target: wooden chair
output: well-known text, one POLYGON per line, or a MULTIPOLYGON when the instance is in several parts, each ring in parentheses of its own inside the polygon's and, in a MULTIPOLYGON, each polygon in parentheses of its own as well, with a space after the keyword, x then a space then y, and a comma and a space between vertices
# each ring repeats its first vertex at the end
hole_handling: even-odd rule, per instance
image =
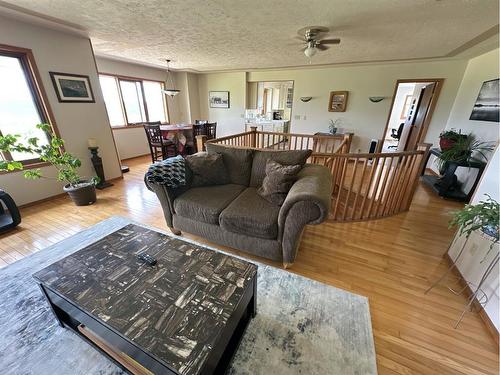
POLYGON ((207 136, 207 140, 215 139, 216 138, 216 134, 217 122, 212 123, 208 123, 208 122, 204 125, 205 127, 205 135, 207 136))
MULTIPOLYGON (((192 139, 189 139, 186 145, 187 146, 189 150, 189 154, 195 153, 199 151, 197 148, 196 137, 198 135, 206 135, 205 125, 203 124, 198 124, 198 123, 192 125, 192 139)), ((196 120, 197 122, 201 120, 196 120)))
POLYGON ((202 125, 208 123, 208 121, 206 120, 195 120, 195 124, 198 125, 202 125))
POLYGON ((144 124, 144 128, 146 133, 149 145, 151 155, 153 163, 157 161, 163 160, 169 157, 177 155, 177 147, 175 143, 169 140, 163 138, 160 127, 160 122, 152 124, 144 124))

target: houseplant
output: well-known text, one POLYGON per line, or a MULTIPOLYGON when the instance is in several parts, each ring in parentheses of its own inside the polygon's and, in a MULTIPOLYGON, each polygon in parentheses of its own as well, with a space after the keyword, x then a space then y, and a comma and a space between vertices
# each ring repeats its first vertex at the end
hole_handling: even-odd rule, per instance
POLYGON ((498 202, 493 199, 487 194, 487 198, 485 201, 481 201, 474 205, 467 204, 462 210, 455 212, 453 217, 449 224, 450 228, 457 226, 459 230, 459 236, 465 235, 467 240, 473 231, 479 230, 491 237, 492 241, 490 248, 491 249, 495 243, 499 242, 500 212, 500 206, 498 202))
POLYGON ((467 137, 467 135, 463 134, 462 135, 460 129, 457 133, 454 129, 449 129, 451 130, 445 130, 440 133, 439 138, 439 142, 440 148, 443 152, 451 147, 461 138, 467 137))
MULTIPOLYGON (((27 139, 26 143, 20 142, 20 135, 10 135, 0 136, 0 152, 18 152, 29 153, 35 155, 43 162, 48 162, 57 169, 57 180, 67 182, 63 189, 70 197, 76 205, 88 205, 96 202, 96 196, 95 185, 98 181, 97 176, 85 181, 78 173, 77 170, 81 165, 81 161, 69 153, 63 150, 64 141, 55 135, 50 124, 38 124, 36 127, 46 133, 49 138, 48 144, 39 145, 40 141, 37 137, 27 139)), ((23 164, 18 161, 10 161, 0 160, 0 171, 6 171, 23 170, 23 164)), ((43 176, 41 169, 31 169, 23 171, 24 177, 29 179, 50 178, 43 176)))
POLYGON ((445 169, 446 163, 448 162, 467 163, 475 152, 487 160, 485 153, 493 150, 493 144, 490 142, 486 142, 476 141, 474 134, 462 135, 458 133, 460 136, 456 138, 453 144, 448 148, 442 151, 438 158, 436 160, 441 174, 443 174, 445 169))

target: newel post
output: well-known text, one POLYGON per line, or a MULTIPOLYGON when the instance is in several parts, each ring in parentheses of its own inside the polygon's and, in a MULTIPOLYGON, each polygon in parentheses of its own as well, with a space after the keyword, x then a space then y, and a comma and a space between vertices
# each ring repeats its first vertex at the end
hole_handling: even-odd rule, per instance
POLYGON ((351 144, 353 136, 353 133, 345 133, 344 136, 345 146, 346 144, 345 149, 343 153, 348 153, 350 152, 351 144))
POLYGON ((194 138, 196 138, 196 142, 197 150, 198 152, 205 151, 205 145, 207 138, 207 136, 205 135, 198 135, 194 138))
POLYGON ((250 129, 251 129, 250 146, 250 147, 255 148, 256 148, 257 140, 257 127, 255 126, 251 126, 250 129))

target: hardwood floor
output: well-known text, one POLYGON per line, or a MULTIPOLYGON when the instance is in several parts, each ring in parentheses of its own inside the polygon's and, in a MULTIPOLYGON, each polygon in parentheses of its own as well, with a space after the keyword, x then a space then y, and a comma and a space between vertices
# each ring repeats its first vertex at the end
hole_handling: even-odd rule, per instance
MULTIPOLYGON (((304 234, 296 262, 289 271, 365 296, 369 298, 379 374, 498 374, 499 368, 498 348, 477 313, 469 313, 457 330, 452 328, 465 303, 465 297, 452 295, 445 287, 437 287, 428 296, 422 293, 445 269, 448 263, 442 258, 453 235, 446 227, 450 212, 460 208, 460 204, 442 200, 420 185, 409 212, 376 221, 352 223, 329 223, 308 227, 304 234)), ((116 182, 114 187, 98 192, 98 202, 92 206, 75 207, 66 196, 60 197, 22 209, 22 222, 18 230, 0 236, 0 267, 9 264, 113 215, 124 216, 142 223, 166 229, 160 206, 155 196, 144 187, 143 175, 150 158, 143 157, 127 161, 131 171, 124 175, 124 179, 116 182)), ((457 284, 451 276, 450 283, 457 284)))

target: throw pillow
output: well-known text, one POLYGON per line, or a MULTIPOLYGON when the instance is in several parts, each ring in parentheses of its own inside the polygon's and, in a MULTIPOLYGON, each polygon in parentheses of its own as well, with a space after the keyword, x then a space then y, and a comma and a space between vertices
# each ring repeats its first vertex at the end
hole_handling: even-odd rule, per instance
POLYGON ((266 173, 265 169, 267 160, 272 160, 284 165, 304 165, 309 157, 311 156, 312 150, 255 150, 252 164, 251 173, 250 186, 255 187, 262 185, 266 173))
POLYGON ((252 160, 253 150, 249 149, 240 148, 225 146, 217 144, 207 143, 206 145, 206 149, 209 154, 221 154, 229 176, 230 183, 248 186, 250 179, 252 164, 252 160))
POLYGON ((186 162, 191 172, 191 187, 207 186, 228 184, 229 180, 226 168, 224 164, 222 155, 216 154, 209 154, 202 152, 186 156, 186 162))
POLYGON ((260 196, 269 202, 280 206, 283 204, 289 191, 297 178, 296 175, 302 169, 302 165, 298 164, 294 165, 283 165, 272 160, 267 160, 265 171, 266 173, 262 185, 257 191, 260 196))

